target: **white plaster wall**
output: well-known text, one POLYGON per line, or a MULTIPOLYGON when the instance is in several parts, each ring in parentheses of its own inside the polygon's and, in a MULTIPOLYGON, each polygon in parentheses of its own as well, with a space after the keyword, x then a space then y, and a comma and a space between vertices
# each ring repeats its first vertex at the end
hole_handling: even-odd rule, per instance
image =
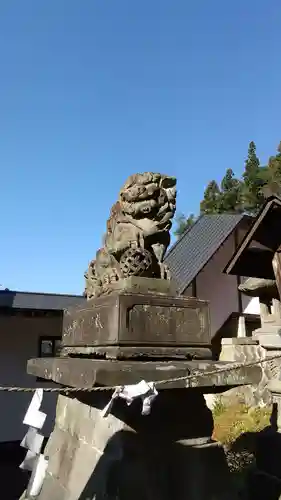
MULTIPOLYGON (((233 254, 235 250, 235 242, 233 233, 225 242, 209 262, 199 274, 196 279, 197 296, 200 299, 209 301, 210 308, 211 328, 211 335, 214 336, 219 329, 233 312, 239 312, 239 308, 237 286, 237 280, 236 276, 223 274, 223 270, 233 254)), ((258 298, 251 299, 242 295, 242 304, 244 312, 251 314, 259 314, 258 298)))
MULTIPOLYGON (((36 377, 28 375, 26 371, 27 360, 38 357, 38 348, 39 336, 54 336, 56 337, 61 335, 61 318, 23 318, 19 316, 11 317, 0 316, 0 334, 1 338, 0 361, 0 386, 41 387, 49 387, 53 385, 47 381, 39 382, 36 381, 36 377)), ((0 442, 8 441, 21 440, 27 431, 27 427, 22 424, 23 419, 28 406, 31 400, 33 393, 16 393, 0 392, 0 442)), ((48 415, 42 431, 47 438, 53 428, 55 413, 57 396, 54 394, 46 394, 45 392, 41 409, 48 415)))

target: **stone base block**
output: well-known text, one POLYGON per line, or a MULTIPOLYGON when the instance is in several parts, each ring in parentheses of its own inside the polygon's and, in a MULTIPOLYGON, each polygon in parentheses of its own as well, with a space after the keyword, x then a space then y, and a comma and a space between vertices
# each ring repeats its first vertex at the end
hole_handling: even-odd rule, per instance
MULTIPOLYGON (((269 380, 279 375, 281 360, 266 362, 259 365, 261 369, 261 376, 259 381, 243 387, 229 390, 222 396, 225 403, 229 402, 229 405, 242 399, 248 406, 257 405, 263 402, 267 404, 271 402, 271 394, 267 387, 269 380)), ((240 363, 256 361, 260 359, 264 359, 268 356, 272 356, 275 352, 266 349, 258 343, 256 338, 236 338, 232 339, 222 339, 222 346, 220 358, 220 361, 228 361, 240 363)))
POLYGON ((281 325, 275 325, 269 323, 268 325, 264 324, 261 328, 257 329, 253 332, 253 338, 259 341, 260 345, 267 349, 281 349, 281 325))
POLYGON ((221 342, 222 346, 227 346, 231 345, 235 346, 240 345, 258 345, 258 340, 255 339, 251 337, 236 337, 232 338, 222 338, 221 342))
POLYGON ((256 337, 259 341, 260 345, 267 349, 281 349, 281 336, 274 334, 269 334, 263 333, 265 334, 260 334, 257 336, 256 337))
POLYGON ((100 500, 104 499, 133 500, 186 500, 230 500, 235 498, 225 457, 222 447, 210 438, 213 428, 212 414, 207 408, 202 394, 196 389, 190 390, 171 390, 161 391, 154 402, 150 416, 140 416, 140 404, 136 401, 129 408, 124 401, 116 400, 111 413, 107 418, 102 418, 100 410, 108 400, 108 394, 86 395, 83 401, 65 396, 60 396, 58 400, 56 424, 45 451, 49 459, 48 471, 38 500, 100 500))

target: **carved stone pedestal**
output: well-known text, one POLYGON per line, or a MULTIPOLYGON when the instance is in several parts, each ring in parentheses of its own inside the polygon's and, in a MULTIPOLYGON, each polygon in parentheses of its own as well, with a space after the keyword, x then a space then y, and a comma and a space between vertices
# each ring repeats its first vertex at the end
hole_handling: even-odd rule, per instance
POLYGON ((110 294, 89 300, 81 306, 70 309, 64 315, 62 347, 61 355, 83 355, 113 359, 140 358, 158 358, 211 359, 211 345, 209 312, 208 303, 194 298, 176 296, 174 288, 165 280, 134 277, 119 281, 113 286, 110 294))

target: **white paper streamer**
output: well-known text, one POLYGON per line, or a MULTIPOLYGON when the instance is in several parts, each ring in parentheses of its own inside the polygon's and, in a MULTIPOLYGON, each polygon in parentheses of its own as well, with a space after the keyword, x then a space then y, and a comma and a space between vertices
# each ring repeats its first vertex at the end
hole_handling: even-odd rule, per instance
POLYGON ((35 497, 39 494, 42 487, 43 483, 45 477, 48 464, 48 460, 44 457, 45 456, 41 454, 39 455, 38 455, 32 471, 31 477, 27 488, 27 498, 31 497, 35 497))
POLYGON ((42 429, 43 426, 46 418, 46 414, 40 411, 39 410, 42 402, 43 396, 43 389, 39 388, 41 389, 36 389, 24 419, 23 424, 38 429, 42 429))
POLYGON ((27 433, 23 439, 20 445, 20 446, 29 450, 34 453, 39 454, 40 454, 42 445, 43 443, 44 437, 43 435, 38 433, 36 428, 30 427, 27 433))
POLYGON ((26 455, 23 461, 20 465, 19 468, 23 470, 32 471, 36 462, 38 455, 35 453, 28 450, 26 455))
POLYGON ((37 431, 43 427, 46 418, 46 414, 40 411, 40 409, 43 397, 43 389, 36 389, 29 406, 23 421, 24 425, 28 425, 29 429, 27 433, 24 437, 21 443, 21 447, 25 448, 28 450, 25 458, 20 465, 21 469, 30 471, 32 472, 27 491, 27 498, 37 496, 41 489, 46 472, 48 463, 44 456, 41 452, 44 436, 37 431))
POLYGON ((154 382, 146 382, 144 379, 137 384, 125 386, 116 388, 109 403, 105 407, 102 412, 102 416, 106 417, 110 412, 115 399, 119 397, 126 400, 127 404, 130 405, 136 398, 141 397, 142 401, 142 415, 149 415, 151 410, 151 406, 153 401, 158 394, 154 382))

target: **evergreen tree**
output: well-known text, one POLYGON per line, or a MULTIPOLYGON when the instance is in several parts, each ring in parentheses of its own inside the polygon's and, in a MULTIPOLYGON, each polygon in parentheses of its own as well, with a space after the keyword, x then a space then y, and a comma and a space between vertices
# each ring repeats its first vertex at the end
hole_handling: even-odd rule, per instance
MULTIPOLYGON (((256 146, 253 141, 249 143, 248 154, 245 164, 245 168, 241 180, 235 178, 232 168, 227 170, 219 186, 217 182, 213 180, 209 183, 204 193, 204 197, 200 204, 200 214, 233 213, 235 212, 256 215, 259 210, 265 201, 266 197, 273 194, 281 197, 281 141, 278 147, 277 154, 269 158, 267 166, 261 166, 259 159, 256 153, 256 146)), ((182 214, 176 218, 177 227, 174 233, 178 238, 189 227, 195 222, 196 216, 192 213, 188 218, 182 214)))
POLYGON ((234 173, 232 169, 228 169, 221 183, 220 204, 219 211, 223 213, 226 212, 232 213, 235 212, 242 212, 243 210, 241 197, 242 185, 241 181, 234 177, 234 173))
POLYGON ((190 214, 188 218, 183 214, 181 214, 176 217, 176 228, 174 232, 174 235, 178 238, 189 228, 193 225, 196 220, 196 218, 194 214, 190 214))
POLYGON ((204 193, 204 198, 201 202, 200 205, 200 212, 201 214, 205 214, 220 213, 221 203, 221 192, 217 183, 215 180, 212 180, 208 185, 204 193))
POLYGON ((245 163, 245 169, 243 175, 243 184, 242 188, 243 192, 242 194, 244 211, 251 214, 256 214, 264 202, 264 196, 262 188, 266 184, 265 171, 260 165, 259 159, 256 153, 256 144, 252 141, 249 145, 248 151, 248 155, 247 159, 245 163))
POLYGON ((280 196, 281 194, 281 142, 277 149, 277 154, 269 159, 268 164, 265 171, 266 186, 264 187, 263 192, 266 196, 273 194, 280 196))

